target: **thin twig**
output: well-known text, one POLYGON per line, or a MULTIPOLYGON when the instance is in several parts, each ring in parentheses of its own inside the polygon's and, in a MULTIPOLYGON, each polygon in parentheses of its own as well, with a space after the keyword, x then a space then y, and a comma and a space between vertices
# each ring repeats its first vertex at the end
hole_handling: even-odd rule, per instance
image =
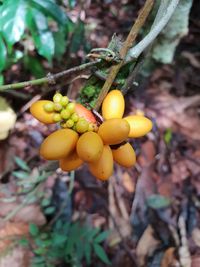
POLYGON ((54 84, 57 79, 63 76, 72 74, 73 73, 79 72, 97 65, 99 64, 101 60, 99 59, 92 62, 86 63, 79 66, 74 67, 70 69, 54 74, 49 74, 45 77, 38 79, 28 81, 17 83, 0 86, 0 91, 8 90, 9 89, 16 89, 23 88, 29 86, 38 85, 47 83, 52 84, 54 84))
POLYGON ((144 38, 143 40, 142 40, 135 46, 131 49, 130 49, 126 58, 126 63, 127 63, 136 59, 156 38, 166 25, 170 19, 174 12, 179 2, 179 0, 172 0, 166 10, 165 14, 160 20, 153 28, 144 38))
POLYGON ((146 0, 145 4, 139 14, 138 17, 133 25, 129 34, 120 51, 120 57, 122 60, 120 63, 112 67, 105 83, 96 102, 95 108, 97 111, 100 107, 103 100, 107 94, 115 79, 121 67, 123 66, 126 55, 130 48, 131 47, 132 47, 135 40, 139 32, 139 31, 145 22, 152 8, 154 1, 155 0, 146 0))

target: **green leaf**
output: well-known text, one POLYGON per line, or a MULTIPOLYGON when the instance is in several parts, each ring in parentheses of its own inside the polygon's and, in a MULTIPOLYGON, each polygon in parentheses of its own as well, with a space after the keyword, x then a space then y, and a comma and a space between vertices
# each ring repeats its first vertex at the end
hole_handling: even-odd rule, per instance
POLYGON ((68 2, 70 9, 74 8, 76 4, 76 0, 68 0, 68 2))
POLYGON ((47 208, 44 210, 44 212, 47 216, 48 215, 53 214, 55 211, 55 207, 52 206, 47 208))
POLYGON ((43 77, 45 76, 45 72, 43 67, 41 63, 37 58, 29 56, 25 56, 24 59, 24 64, 25 68, 31 72, 34 76, 34 77, 39 78, 43 77))
POLYGON ((65 252, 67 256, 68 255, 71 255, 73 250, 74 250, 74 247, 77 242, 80 242, 80 225, 77 223, 73 223, 75 224, 72 224, 70 229, 69 230, 68 240, 65 252))
POLYGON ((18 241, 20 243, 18 244, 24 247, 27 247, 29 244, 29 242, 27 238, 24 237, 22 238, 18 241))
POLYGON ((84 253, 87 264, 88 265, 92 264, 91 263, 91 244, 88 242, 86 242, 84 246, 84 253))
POLYGON ((164 135, 164 139, 167 145, 168 144, 169 144, 172 138, 172 130, 169 128, 168 128, 165 133, 164 135))
POLYGON ((67 44, 66 38, 67 36, 66 32, 64 30, 60 29, 59 31, 53 33, 55 44, 55 55, 56 59, 60 60, 62 59, 62 55, 65 53, 67 44))
POLYGON ((36 236, 39 234, 39 229, 37 225, 32 223, 29 225, 29 231, 31 235, 35 237, 36 236))
POLYGON ((65 13, 55 2, 56 1, 48 0, 32 0, 30 1, 38 7, 36 8, 40 8, 45 14, 50 16, 56 21, 61 24, 66 24, 67 20, 67 17, 65 13))
POLYGON ((25 18, 27 10, 27 1, 25 0, 14 0, 16 1, 10 0, 4 0, 2 5, 1 8, 0 31, 1 31, 5 39, 9 45, 12 45, 20 40, 24 32, 25 28, 25 18))
POLYGON ((5 68, 6 64, 6 60, 7 52, 6 47, 2 38, 0 34, 0 63, 1 61, 0 67, 0 71, 1 71, 5 68))
POLYGON ((16 156, 14 158, 16 164, 22 169, 26 171, 30 171, 30 169, 26 162, 20 158, 16 156))
POLYGON ((109 265, 111 264, 111 263, 108 258, 104 250, 100 245, 95 243, 94 246, 94 250, 95 254, 99 257, 100 260, 109 265))
POLYGON ((157 209, 166 208, 171 204, 171 200, 168 198, 158 194, 155 194, 151 195, 151 196, 147 198, 147 205, 153 209, 157 209))
POLYGON ((19 179, 27 179, 28 178, 30 174, 28 172, 20 171, 14 171, 13 170, 12 175, 19 179))
POLYGON ((105 232, 101 232, 98 236, 95 237, 94 242, 99 243, 100 243, 106 239, 107 239, 108 235, 109 235, 109 231, 103 231, 105 232))
POLYGON ((76 53, 78 51, 85 40, 84 39, 84 33, 85 27, 84 29, 84 24, 80 19, 74 30, 72 38, 70 44, 70 52, 72 53, 76 53))
POLYGON ((55 49, 55 44, 52 32, 50 31, 48 26, 47 19, 42 12, 34 8, 33 8, 29 10, 29 11, 26 18, 26 21, 31 33, 33 38, 33 40, 37 49, 38 53, 46 58, 50 61, 54 55, 55 49))
POLYGON ((0 75, 0 85, 3 85, 4 83, 4 77, 1 73, 0 75))
POLYGON ((51 199, 49 198, 44 198, 41 203, 42 208, 43 207, 46 207, 50 205, 51 201, 51 199))
POLYGON ((54 246, 62 246, 65 241, 66 243, 67 238, 68 239, 67 235, 59 234, 55 233, 53 236, 52 241, 54 246))

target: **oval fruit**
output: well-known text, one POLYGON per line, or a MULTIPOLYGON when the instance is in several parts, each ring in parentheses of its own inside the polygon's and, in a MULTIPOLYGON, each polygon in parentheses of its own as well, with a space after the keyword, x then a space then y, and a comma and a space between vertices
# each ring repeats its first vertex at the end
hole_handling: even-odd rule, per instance
POLYGON ((67 157, 75 148, 78 140, 78 134, 74 131, 70 129, 59 129, 48 136, 43 142, 40 148, 40 155, 46 159, 49 160, 56 160, 67 157))
POLYGON ((96 123, 96 119, 92 112, 86 108, 82 105, 78 103, 76 103, 75 108, 75 112, 79 115, 77 116, 85 118, 88 122, 95 123, 96 123))
POLYGON ((134 166, 136 161, 136 157, 135 152, 133 148, 130 144, 131 143, 127 143, 125 144, 120 146, 119 148, 115 149, 112 150, 113 156, 114 161, 118 163, 120 165, 127 168, 134 166))
POLYGON ((113 159, 112 152, 109 146, 105 145, 103 148, 103 151, 100 158, 96 161, 91 163, 89 163, 89 169, 92 174, 97 178, 104 181, 105 180, 106 180, 112 175, 113 171, 113 159))
POLYGON ((109 120, 107 119, 118 118, 122 118, 124 113, 125 103, 124 98, 120 90, 111 90, 113 91, 109 92, 103 101, 102 108, 102 115, 104 119, 109 120))
POLYGON ((141 137, 145 135, 149 132, 151 131, 153 125, 151 121, 147 118, 143 116, 139 115, 134 115, 130 116, 123 118, 128 122, 130 126, 130 130, 128 138, 129 137, 136 138, 141 137))
POLYGON ((83 160, 81 160, 78 156, 76 151, 74 151, 66 157, 60 160, 59 162, 60 168, 64 171, 71 171, 76 169, 82 165, 83 164, 83 160))
POLYGON ((105 144, 111 145, 118 144, 122 142, 127 139, 130 129, 129 123, 127 123, 127 121, 123 119, 111 119, 104 121, 100 126, 98 132, 104 143, 105 144))
POLYGON ((47 124, 51 124, 56 122, 53 119, 53 112, 51 113, 45 111, 44 109, 44 105, 49 104, 53 104, 53 102, 48 100, 40 100, 38 101, 37 101, 31 105, 30 110, 31 114, 38 120, 43 123, 47 124))
POLYGON ((83 160, 87 162, 90 162, 95 161, 99 159, 102 153, 103 149, 103 143, 100 137, 97 133, 91 132, 87 132, 83 134, 82 134, 79 139, 76 147, 78 156, 83 160))

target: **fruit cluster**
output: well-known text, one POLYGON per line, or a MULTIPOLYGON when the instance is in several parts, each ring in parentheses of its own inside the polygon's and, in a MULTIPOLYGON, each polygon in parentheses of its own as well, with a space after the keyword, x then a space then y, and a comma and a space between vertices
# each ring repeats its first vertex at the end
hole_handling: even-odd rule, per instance
POLYGON ((94 116, 90 111, 80 104, 74 102, 70 102, 67 96, 63 96, 59 93, 56 93, 53 97, 53 101, 47 100, 41 100, 36 102, 31 106, 30 110, 33 116, 37 118, 41 122, 48 124, 55 123, 59 123, 61 128, 71 128, 81 134, 87 131, 93 131, 97 130, 96 120, 94 116))
POLYGON ((92 112, 80 104, 70 102, 68 98, 58 93, 55 94, 52 101, 43 100, 35 102, 30 109, 32 115, 40 121, 47 124, 52 123, 59 122, 62 129, 57 130, 48 136, 43 142, 40 148, 40 155, 48 160, 59 160, 60 167, 64 171, 71 171, 76 169, 81 166, 84 162, 88 163, 90 172, 97 178, 101 180, 106 180, 112 175, 113 169, 114 161, 120 165, 128 168, 134 166, 136 159, 135 153, 130 143, 126 142, 128 138, 134 138, 141 137, 148 133, 152 128, 152 122, 146 117, 137 115, 133 115, 123 118, 125 103, 122 93, 118 90, 112 90, 105 98, 102 105, 102 114, 104 121, 99 124, 92 112))

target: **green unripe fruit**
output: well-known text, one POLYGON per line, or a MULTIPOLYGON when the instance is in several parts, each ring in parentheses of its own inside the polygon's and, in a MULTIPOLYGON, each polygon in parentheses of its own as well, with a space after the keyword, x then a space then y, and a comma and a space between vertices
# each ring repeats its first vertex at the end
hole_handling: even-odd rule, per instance
POLYGON ((58 112, 62 110, 62 105, 59 103, 55 103, 54 106, 54 110, 58 112))
POLYGON ((58 113, 57 113, 53 115, 53 118, 54 122, 60 122, 61 120, 62 119, 60 114, 58 113))
POLYGON ((70 112, 67 110, 65 109, 60 112, 62 113, 60 113, 62 118, 66 120, 67 119, 70 117, 70 112))
POLYGON ((69 128, 73 127, 74 123, 74 121, 70 119, 66 121, 66 126, 69 128))
POLYGON ((54 110, 54 106, 53 102, 49 102, 49 103, 44 104, 44 110, 49 113, 53 112, 54 110))
POLYGON ((67 96, 63 96, 60 102, 60 104, 64 107, 66 107, 69 101, 68 97, 67 96))
POLYGON ((73 102, 70 103, 67 105, 66 110, 68 110, 71 114, 74 113, 75 109, 75 103, 71 103, 73 102))
POLYGON ((79 133, 83 133, 87 131, 89 126, 89 124, 85 119, 81 119, 77 122, 76 127, 76 131, 79 133))
POLYGON ((60 102, 62 98, 62 94, 58 93, 56 93, 53 97, 53 102, 56 103, 60 103, 60 102))
POLYGON ((77 113, 73 113, 71 117, 71 119, 75 122, 77 122, 79 119, 79 115, 78 117, 77 113))

